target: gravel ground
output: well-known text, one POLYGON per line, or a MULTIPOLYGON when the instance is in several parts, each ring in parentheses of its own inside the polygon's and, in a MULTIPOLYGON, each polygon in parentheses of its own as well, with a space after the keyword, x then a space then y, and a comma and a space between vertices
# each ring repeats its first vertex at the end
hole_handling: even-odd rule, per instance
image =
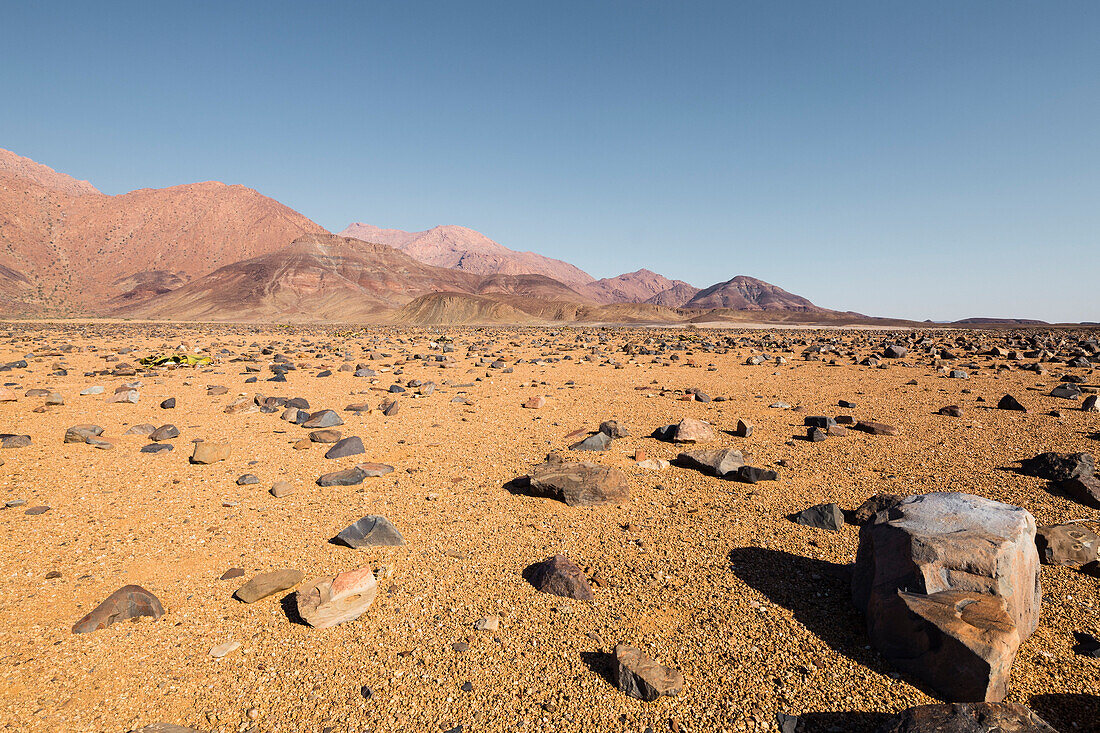
MULTIPOLYGON (((847 588, 859 533, 850 524, 837 534, 796 525, 786 515, 828 500, 852 509, 875 492, 963 491, 1023 506, 1042 524, 1100 518, 1100 513, 1050 492, 1043 481, 1014 473, 1017 461, 1047 450, 1097 452, 1100 416, 1048 395, 1063 370, 1100 382, 1086 371, 1052 364, 1048 375, 1002 367, 1006 360, 975 355, 970 380, 948 379, 923 355, 885 369, 802 359, 803 343, 822 338, 848 344, 862 360, 885 336, 869 332, 771 332, 788 346, 766 350, 790 363, 745 366, 753 344, 711 351, 688 339, 767 338, 761 331, 678 332, 643 329, 450 329, 455 359, 446 366, 405 356, 440 353, 429 345, 440 330, 113 324, 14 324, 0 330, 0 364, 28 357, 28 366, 0 374, 19 400, 0 403, 0 432, 31 435, 31 446, 0 451, 0 501, 24 499, 27 506, 0 510, 0 731, 123 731, 162 720, 209 731, 646 731, 773 731, 776 712, 801 714, 840 731, 872 730, 885 713, 937 701, 894 673, 870 648, 847 588), (389 569, 373 607, 356 621, 321 631, 297 622, 288 593, 244 605, 231 594, 259 572, 295 567, 309 579, 368 565, 389 569), (574 508, 508 488, 511 481, 607 418, 631 430, 603 453, 564 453, 625 470, 632 495, 624 504, 574 508), (777 469, 780 480, 750 486, 674 466, 657 472, 635 466, 634 451, 672 460, 681 448, 648 437, 653 429, 685 417, 706 419, 720 431, 714 444, 752 452, 754 465, 777 469), (362 437, 367 455, 326 461, 324 445, 292 449, 309 431, 268 414, 225 414, 239 394, 307 398, 312 408, 340 411, 343 434, 362 437), (684 692, 649 703, 626 697, 611 684, 608 652, 624 641, 685 674, 684 692), (136 582, 160 598, 167 615, 74 636, 71 626, 117 588, 136 582), (594 603, 537 593, 522 577, 523 568, 556 552, 570 557, 594 580, 594 603), (329 542, 342 528, 367 514, 384 515, 404 534, 407 546, 353 550, 329 542), (804 416, 845 414, 895 425, 898 436, 850 435, 805 442, 804 416), (218 358, 213 366, 83 376, 180 346, 218 358), (318 487, 316 477, 364 460, 391 464, 395 472, 351 487, 318 487), (147 437, 121 434, 136 423, 175 424, 181 431, 170 454, 140 454, 147 437), (192 439, 230 442, 232 457, 211 465, 189 465, 192 439), (67 427, 97 423, 114 450, 61 442, 67 427), (290 357, 299 367, 274 384, 261 345, 290 357), (428 398, 382 391, 412 378, 439 385, 428 398), (651 339, 681 346, 657 355, 628 355, 619 347, 651 339), (117 385, 140 379, 138 404, 105 404, 117 385), (59 392, 66 404, 34 412, 46 398, 24 396, 34 387, 59 392), (989 409, 1008 392, 1029 407, 1028 414, 989 409), (380 372, 374 379, 339 371, 345 356, 380 372), (210 648, 233 640, 242 646, 220 660, 209 657, 210 648), (503 619, 497 631, 476 631, 475 622, 493 614, 503 619), (756 426, 749 439, 729 435, 740 418, 756 426), (689 387, 726 401, 683 401, 689 387), (961 419, 933 414, 948 403, 963 406, 961 419), (267 493, 281 479, 296 489, 281 499, 267 493), (245 384, 244 364, 263 367, 256 384, 245 384), (391 397, 401 406, 387 418, 376 407, 391 397), (370 414, 344 412, 345 405, 367 401, 370 414), (536 394, 547 398, 540 410, 520 407, 536 394), (245 569, 244 578, 218 580, 233 566, 245 569), (235 485, 245 472, 261 478, 256 486, 235 485), (483 356, 502 359, 512 372, 482 363, 483 356), (79 391, 98 383, 105 394, 80 397, 79 391), (228 394, 208 397, 207 385, 226 385, 228 394), (23 512, 36 504, 52 509, 35 517, 23 512), (172 411, 157 406, 167 396, 179 401, 172 411)), ((1062 731, 1100 731, 1100 661, 1073 654, 1074 630, 1100 634, 1100 581, 1071 568, 1042 567, 1042 624, 1017 654, 1009 700, 1030 705, 1062 731)), ((985 348, 1006 338, 1001 333, 930 332, 932 339, 980 338, 985 348)))

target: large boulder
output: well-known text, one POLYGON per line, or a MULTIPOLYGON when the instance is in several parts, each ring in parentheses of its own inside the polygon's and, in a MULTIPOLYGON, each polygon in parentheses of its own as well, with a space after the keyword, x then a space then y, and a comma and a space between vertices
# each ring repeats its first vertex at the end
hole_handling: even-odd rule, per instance
POLYGON ((1056 733, 1055 729, 1026 707, 1017 703, 997 703, 977 702, 918 706, 904 711, 879 728, 878 733, 1056 733))
POLYGON ((940 492, 906 498, 862 527, 853 576, 853 601, 866 617, 869 637, 886 660, 929 686, 944 699, 953 702, 1001 701, 1006 695, 1010 669, 1017 647, 1037 628, 1040 606, 1039 559, 1035 544, 1036 525, 1033 517, 1021 508, 962 493, 940 492))
POLYGON ((625 474, 619 469, 586 462, 565 462, 555 455, 535 468, 529 475, 529 486, 533 493, 559 500, 570 506, 587 506, 624 501, 628 497, 629 489, 625 474))

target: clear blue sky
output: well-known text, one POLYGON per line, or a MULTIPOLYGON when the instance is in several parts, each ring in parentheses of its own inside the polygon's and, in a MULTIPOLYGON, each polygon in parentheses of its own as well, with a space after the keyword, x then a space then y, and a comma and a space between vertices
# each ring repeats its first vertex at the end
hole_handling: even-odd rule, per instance
POLYGON ((0 54, 0 145, 98 185, 107 194, 212 179, 252 186, 336 231, 355 220, 414 231, 442 223, 468 225, 511 247, 570 260, 598 277, 645 267, 704 286, 742 273, 760 277, 829 307, 922 319, 988 315, 1100 321, 1100 2, 1084 2, 647 2, 389 2, 265 2, 3 3, 0 54))

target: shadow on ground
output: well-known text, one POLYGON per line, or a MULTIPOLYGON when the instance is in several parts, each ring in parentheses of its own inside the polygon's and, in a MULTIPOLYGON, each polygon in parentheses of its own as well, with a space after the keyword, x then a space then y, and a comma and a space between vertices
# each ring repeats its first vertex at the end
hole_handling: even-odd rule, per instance
POLYGON ((309 626, 300 615, 297 609, 296 596, 297 592, 291 592, 280 600, 281 607, 288 620, 293 624, 309 626))
POLYGON ((881 674, 892 672, 872 650, 863 648, 869 644, 863 620, 851 604, 851 567, 756 546, 732 549, 729 556, 733 572, 743 581, 767 597, 771 602, 789 609, 797 621, 836 651, 881 674))
POLYGON ((1100 733, 1100 696, 1083 693, 1053 693, 1031 696, 1030 707, 1053 727, 1062 733, 1100 733))
POLYGON ((835 733, 839 731, 846 733, 875 733, 885 722, 893 717, 886 713, 851 711, 849 712, 812 712, 799 715, 799 722, 795 729, 797 733, 835 733))
POLYGON ((613 687, 617 687, 615 668, 616 662, 613 654, 604 652, 581 652, 580 656, 583 663, 606 682, 613 687))

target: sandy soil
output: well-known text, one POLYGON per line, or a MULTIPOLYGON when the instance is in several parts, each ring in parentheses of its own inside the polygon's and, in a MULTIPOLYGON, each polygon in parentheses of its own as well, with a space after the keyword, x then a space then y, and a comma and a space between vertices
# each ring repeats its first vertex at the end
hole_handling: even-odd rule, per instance
MULTIPOLYGON (((431 353, 429 330, 215 327, 118 324, 15 324, 0 328, 0 364, 38 353, 0 378, 20 399, 0 404, 0 432, 31 435, 32 446, 0 451, 0 500, 25 499, 27 506, 0 510, 0 731, 125 731, 162 720, 209 731, 618 731, 737 731, 774 729, 774 713, 859 713, 853 716, 818 716, 844 730, 871 730, 883 714, 936 700, 899 677, 871 650, 847 589, 858 529, 833 533, 795 525, 786 515, 828 500, 852 509, 875 492, 963 491, 1024 506, 1043 524, 1100 517, 1100 513, 1048 492, 1044 482, 1012 472, 1017 461, 1046 450, 1097 452, 1100 416, 1048 395, 1062 364, 1043 377, 979 355, 969 380, 947 379, 923 355, 887 369, 801 360, 802 344, 768 351, 790 363, 746 366, 749 345, 714 354, 689 341, 677 360, 622 354, 622 343, 678 338, 679 332, 615 328, 597 356, 597 328, 451 329, 455 350, 448 368, 404 356, 431 353), (565 435, 614 417, 632 431, 601 454, 573 454, 626 471, 632 498, 622 505, 575 508, 509 491, 505 484, 570 442, 565 435), (296 567, 309 579, 371 564, 393 568, 372 608, 358 620, 324 631, 295 622, 281 595, 246 606, 231 596, 243 581, 262 571, 296 567), (653 429, 691 415, 730 431, 740 417, 756 425, 750 439, 721 434, 717 443, 753 452, 755 464, 778 469, 779 481, 754 485, 729 482, 678 467, 653 472, 635 466, 635 450, 670 460, 680 449, 647 437, 653 429), (309 432, 269 414, 224 414, 233 398, 255 394, 306 398, 312 407, 339 410, 344 434, 362 436, 368 455, 326 461, 323 447, 291 448, 309 432), (625 696, 608 682, 607 652, 621 640, 684 672, 684 693, 648 704, 625 696), (136 582, 160 597, 167 615, 75 636, 70 627, 118 587, 136 582), (591 604, 538 593, 520 575, 525 567, 554 553, 566 554, 599 581, 591 604), (897 425, 898 437, 853 434, 819 443, 801 441, 803 416, 847 414, 897 425), (408 541, 403 548, 349 549, 329 542, 339 530, 368 513, 388 516, 408 541), (133 377, 84 374, 180 346, 219 358, 213 367, 160 369, 133 377), (398 415, 343 413, 345 405, 365 401, 375 409, 391 383, 433 379, 440 387, 428 398, 400 394, 398 415), (394 473, 351 487, 319 488, 316 477, 365 459, 394 465, 394 473), (147 437, 121 435, 135 423, 174 424, 182 431, 171 454, 140 454, 147 437), (192 439, 230 441, 231 459, 211 465, 189 465, 192 439), (114 450, 62 442, 66 427, 97 423, 114 450), (301 367, 274 384, 261 346, 271 346, 301 367), (105 404, 117 385, 141 380, 138 404, 105 404), (338 371, 346 356, 383 372, 373 380, 338 371), (32 387, 59 392, 66 404, 35 412, 45 398, 23 396, 32 387), (1009 392, 1030 408, 1027 414, 988 409, 1009 392), (471 344, 515 367, 511 373, 480 364, 471 344), (475 631, 474 622, 493 614, 503 618, 498 632, 475 631), (289 480, 297 491, 281 499, 267 493, 274 481, 289 480), (208 650, 230 640, 242 647, 217 661, 208 650), (688 387, 728 401, 682 401, 688 387), (263 366, 256 384, 245 384, 244 363, 263 366), (964 407, 962 419, 933 414, 948 403, 964 407), (533 395, 547 396, 542 409, 520 408, 533 395), (244 568, 245 578, 218 580, 231 567, 244 568), (258 475, 259 485, 235 485, 244 472, 258 475), (79 397, 81 389, 99 384, 105 394, 79 397), (226 395, 207 396, 208 384, 229 387, 226 395), (779 399, 805 412, 768 408, 779 399), (36 517, 23 512, 36 504, 52 508, 36 517), (168 396, 179 400, 174 411, 157 407, 168 396), (260 361, 230 362, 245 353, 260 361)), ((1017 655, 1009 699, 1030 705, 1063 731, 1098 730, 1100 661, 1073 654, 1073 631, 1100 633, 1100 581, 1071 568, 1042 567, 1042 624, 1017 655)), ((872 334, 829 331, 822 338, 851 340, 862 359, 881 340, 872 334)), ((702 339, 761 335, 723 330, 702 339)))

